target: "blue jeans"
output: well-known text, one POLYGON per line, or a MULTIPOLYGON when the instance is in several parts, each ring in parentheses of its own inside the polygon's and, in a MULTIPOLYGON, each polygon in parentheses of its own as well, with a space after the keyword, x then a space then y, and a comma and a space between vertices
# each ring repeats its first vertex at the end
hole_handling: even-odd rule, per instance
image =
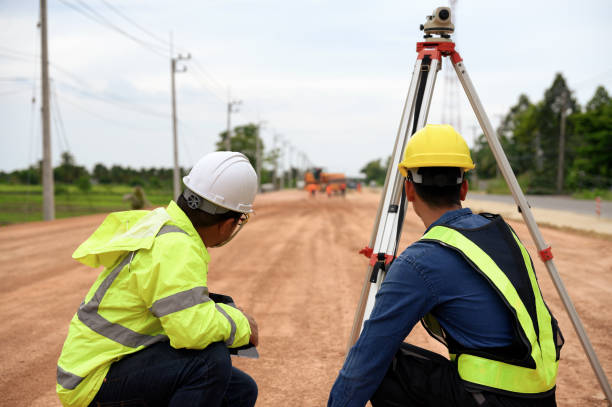
POLYGON ((256 383, 249 375, 232 366, 228 348, 222 343, 213 343, 203 350, 173 349, 168 342, 162 342, 125 357, 112 365, 102 385, 90 406, 163 406, 250 407, 254 406, 258 392, 256 383))

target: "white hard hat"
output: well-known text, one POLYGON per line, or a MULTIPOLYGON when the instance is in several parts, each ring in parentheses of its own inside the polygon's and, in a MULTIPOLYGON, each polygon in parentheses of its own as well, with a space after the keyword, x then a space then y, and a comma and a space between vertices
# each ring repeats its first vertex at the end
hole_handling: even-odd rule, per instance
MULTIPOLYGON (((252 205, 257 191, 257 175, 247 157, 241 153, 228 151, 219 151, 205 155, 196 163, 187 176, 183 177, 183 181, 188 190, 185 191, 188 202, 191 200, 195 207, 199 207, 207 212, 214 213, 216 212, 208 210, 212 207, 204 202, 196 202, 191 198, 198 198, 189 193, 191 191, 200 197, 219 207, 243 213, 253 213, 252 205)), ((216 213, 223 212, 217 209, 216 213)))

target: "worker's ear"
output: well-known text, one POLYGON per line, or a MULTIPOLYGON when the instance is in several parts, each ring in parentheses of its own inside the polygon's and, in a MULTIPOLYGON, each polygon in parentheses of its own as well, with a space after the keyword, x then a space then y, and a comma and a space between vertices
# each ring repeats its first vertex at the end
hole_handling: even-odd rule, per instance
POLYGON ((217 226, 219 232, 221 236, 230 236, 233 231, 237 223, 237 220, 233 218, 228 218, 218 223, 217 226))
POLYGON ((410 202, 414 202, 416 197, 416 192, 414 186, 414 185, 410 180, 406 179, 405 182, 405 187, 406 197, 409 203, 410 202))
POLYGON ((464 178, 460 190, 460 200, 463 201, 465 200, 468 190, 468 183, 467 178, 464 178))

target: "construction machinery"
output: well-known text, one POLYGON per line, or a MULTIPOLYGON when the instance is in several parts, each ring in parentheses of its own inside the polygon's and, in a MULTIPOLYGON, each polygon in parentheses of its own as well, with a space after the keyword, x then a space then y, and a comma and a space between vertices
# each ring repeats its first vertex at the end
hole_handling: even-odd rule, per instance
POLYGON ((313 197, 318 192, 324 192, 329 196, 341 194, 343 195, 346 190, 346 177, 344 173, 332 173, 324 172, 322 168, 311 168, 306 171, 304 176, 305 188, 313 197))

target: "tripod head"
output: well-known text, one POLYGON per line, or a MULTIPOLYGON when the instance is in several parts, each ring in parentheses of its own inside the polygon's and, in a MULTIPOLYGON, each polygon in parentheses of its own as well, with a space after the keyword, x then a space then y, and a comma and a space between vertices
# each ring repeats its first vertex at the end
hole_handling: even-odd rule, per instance
POLYGON ((445 41, 451 41, 450 36, 454 31, 454 26, 451 17, 451 9, 448 7, 437 7, 432 14, 433 15, 426 16, 426 22, 420 25, 420 29, 425 33, 424 37, 426 41, 434 41, 438 42, 445 41), (432 35, 438 35, 441 37, 435 37, 432 35))

